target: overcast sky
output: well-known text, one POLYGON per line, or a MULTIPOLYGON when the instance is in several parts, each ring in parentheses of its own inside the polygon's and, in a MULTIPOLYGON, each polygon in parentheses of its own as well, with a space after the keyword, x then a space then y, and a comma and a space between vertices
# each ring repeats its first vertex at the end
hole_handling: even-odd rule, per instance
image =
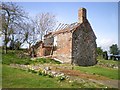
POLYGON ((73 23, 78 21, 78 9, 82 7, 86 8, 87 10, 87 17, 97 37, 97 46, 101 46, 104 50, 108 50, 110 45, 114 44, 118 44, 118 3, 116 2, 83 2, 64 2, 55 2, 57 3, 51 2, 21 2, 17 2, 17 4, 23 7, 26 12, 28 12, 31 17, 33 17, 37 14, 43 12, 48 12, 52 13, 56 15, 56 19, 60 22, 58 23, 69 23, 67 24, 73 23))

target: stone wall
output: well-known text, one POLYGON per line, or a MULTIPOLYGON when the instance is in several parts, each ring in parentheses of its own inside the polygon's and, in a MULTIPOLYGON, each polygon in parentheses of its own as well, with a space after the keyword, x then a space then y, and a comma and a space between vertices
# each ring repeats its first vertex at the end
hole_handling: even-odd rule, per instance
POLYGON ((54 39, 53 36, 47 36, 49 37, 45 37, 44 42, 45 43, 40 44, 36 51, 37 53, 37 55, 38 57, 45 56, 52 54, 52 50, 51 52, 54 39))
POLYGON ((71 63, 71 54, 72 50, 71 52, 72 44, 72 33, 70 32, 66 32, 68 33, 61 33, 56 35, 57 37, 57 47, 56 51, 53 52, 53 56, 54 56, 58 59, 65 63, 71 63))
POLYGON ((80 24, 82 25, 78 27, 77 30, 76 29, 73 33, 72 44, 72 63, 76 65, 78 65, 87 66, 96 64, 96 46, 97 48, 96 42, 96 38, 92 29, 90 25, 89 26, 89 22, 84 22, 86 23, 80 24))
POLYGON ((49 45, 53 45, 54 39, 54 37, 52 36, 44 39, 44 44, 45 46, 49 45))
POLYGON ((39 47, 37 52, 37 56, 41 56, 39 57, 43 56, 47 56, 53 53, 51 51, 52 47, 42 47, 44 48, 39 47))
POLYGON ((37 57, 44 56, 44 54, 45 48, 39 47, 37 50, 37 57))
POLYGON ((44 36, 44 47, 40 48, 39 48, 38 52, 41 52, 37 54, 41 56, 43 56, 50 55, 51 49, 54 50, 52 54, 54 55, 52 56, 60 60, 65 63, 71 63, 77 65, 87 66, 96 64, 96 47, 97 49, 96 41, 96 37, 87 19, 87 12, 85 8, 81 8, 78 12, 78 16, 79 22, 74 28, 70 27, 68 28, 70 29, 64 29, 54 32, 48 34, 44 36), (54 49, 53 47, 54 44, 54 49), (47 48, 48 47, 50 48, 47 48))
POLYGON ((52 47, 46 47, 44 50, 44 56, 47 56, 52 54, 52 50, 51 52, 52 47))
POLYGON ((83 23, 87 17, 87 12, 85 8, 80 8, 78 11, 78 19, 79 23, 83 23))

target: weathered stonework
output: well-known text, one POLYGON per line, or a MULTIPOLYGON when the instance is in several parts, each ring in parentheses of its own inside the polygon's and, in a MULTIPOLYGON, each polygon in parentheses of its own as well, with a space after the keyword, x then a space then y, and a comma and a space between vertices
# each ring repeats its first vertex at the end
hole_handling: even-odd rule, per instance
POLYGON ((78 65, 87 66, 96 64, 96 46, 97 48, 96 41, 95 43, 96 38, 93 32, 92 33, 92 28, 90 27, 89 26, 88 22, 81 24, 81 26, 77 28, 79 30, 75 30, 72 35, 73 35, 72 42, 72 63, 78 65), (87 27, 84 27, 85 26, 87 27))
POLYGON ((72 34, 73 33, 69 32, 67 33, 62 33, 57 35, 57 49, 53 52, 53 56, 57 57, 59 59, 63 62, 66 63, 70 63, 71 61, 71 51, 72 45, 71 47, 72 43, 72 36, 71 38, 72 34))
POLYGON ((94 65, 97 63, 96 60, 96 46, 97 48, 96 41, 96 37, 86 17, 86 10, 85 8, 81 8, 78 13, 78 15, 79 23, 73 24, 72 24, 66 28, 64 28, 60 30, 54 32, 48 33, 50 34, 45 35, 45 38, 43 44, 40 45, 40 47, 38 47, 37 52, 38 53, 37 56, 46 56, 50 55, 55 58, 58 59, 64 63, 68 63, 72 64, 85 66, 94 65))

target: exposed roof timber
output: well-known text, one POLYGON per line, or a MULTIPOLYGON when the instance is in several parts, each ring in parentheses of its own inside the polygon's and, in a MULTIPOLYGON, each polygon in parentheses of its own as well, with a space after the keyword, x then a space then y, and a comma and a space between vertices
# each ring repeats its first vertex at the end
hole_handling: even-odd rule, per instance
POLYGON ((63 28, 64 30, 67 26, 68 28, 68 24, 65 24, 64 28, 63 28))
POLYGON ((62 28, 64 25, 63 23, 59 28, 58 30, 62 28))
POLYGON ((55 30, 55 31, 60 27, 61 23, 60 22, 58 26, 55 30))
POLYGON ((69 25, 70 30, 71 30, 77 25, 79 24, 76 22, 69 25))
POLYGON ((79 23, 76 22, 71 24, 68 26, 73 27, 79 23))
POLYGON ((64 29, 66 26, 66 24, 64 24, 61 29, 64 29))
POLYGON ((62 24, 61 22, 55 30, 56 31, 61 29, 62 31, 62 29, 71 28, 71 29, 75 27, 73 26, 75 26, 79 23, 76 22, 75 23, 69 24, 62 24))

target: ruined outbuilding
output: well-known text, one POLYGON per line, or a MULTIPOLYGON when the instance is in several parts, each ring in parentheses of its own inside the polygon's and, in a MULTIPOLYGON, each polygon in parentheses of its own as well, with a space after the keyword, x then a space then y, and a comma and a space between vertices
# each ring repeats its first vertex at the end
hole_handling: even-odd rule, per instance
POLYGON ((39 48, 38 46, 36 52, 38 57, 45 56, 52 56, 52 58, 53 58, 60 61, 64 63, 68 63, 76 65, 86 66, 95 65, 97 63, 96 60, 96 46, 97 48, 96 41, 96 37, 90 24, 88 20, 87 19, 87 13, 85 8, 80 8, 78 12, 78 18, 79 22, 73 23, 69 25, 67 24, 63 24, 59 25, 58 30, 54 32, 51 32, 44 36, 44 41, 39 43, 39 48))

